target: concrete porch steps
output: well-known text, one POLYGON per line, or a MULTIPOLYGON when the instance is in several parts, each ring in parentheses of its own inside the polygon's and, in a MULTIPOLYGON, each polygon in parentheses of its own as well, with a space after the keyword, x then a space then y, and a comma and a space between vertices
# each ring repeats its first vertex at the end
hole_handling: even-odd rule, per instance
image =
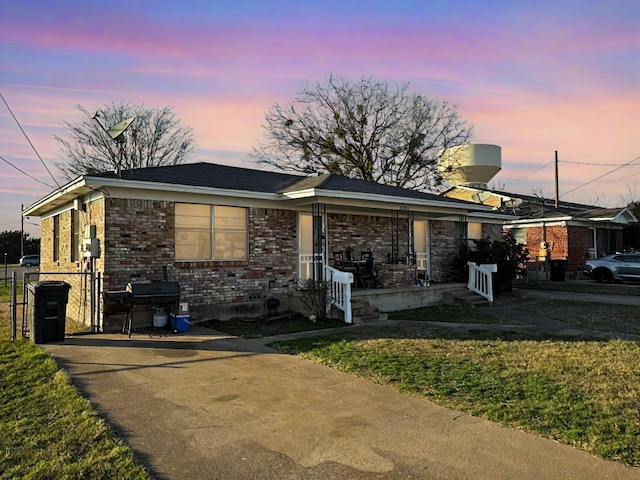
POLYGON ((489 301, 483 297, 469 290, 462 291, 455 291, 447 292, 443 294, 443 303, 451 305, 458 304, 468 305, 473 308, 487 306, 491 305, 489 301))
POLYGON ((363 324, 387 320, 389 316, 385 313, 381 313, 377 307, 370 306, 369 302, 366 300, 359 299, 352 301, 352 318, 353 324, 363 324))

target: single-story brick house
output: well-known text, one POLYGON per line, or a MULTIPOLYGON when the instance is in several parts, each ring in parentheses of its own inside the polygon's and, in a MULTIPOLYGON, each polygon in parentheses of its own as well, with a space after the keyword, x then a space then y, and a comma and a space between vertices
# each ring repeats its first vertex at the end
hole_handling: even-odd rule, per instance
POLYGON ((532 259, 567 261, 567 272, 581 272, 586 259, 598 257, 623 250, 623 228, 630 223, 635 223, 639 221, 630 210, 624 207, 614 208, 601 208, 594 206, 568 202, 555 200, 508 192, 476 188, 469 186, 453 186, 442 193, 446 197, 478 202, 517 217, 505 220, 504 228, 512 233, 518 242, 528 247, 532 259))
POLYGON ((416 276, 422 275, 434 282, 449 282, 458 275, 451 263, 471 231, 493 239, 500 236, 505 219, 512 218, 486 205, 329 174, 308 177, 207 163, 194 163, 123 171, 119 176, 112 172, 80 176, 27 208, 23 215, 41 217, 41 270, 48 272, 79 272, 90 268, 101 274, 101 291, 123 290, 129 282, 159 281, 166 277, 180 283, 181 301, 188 302, 191 316, 195 321, 215 318, 224 319, 242 312, 256 312, 266 291, 282 298, 303 281, 323 271, 318 265, 331 264, 334 252, 352 250, 357 255, 370 250, 374 255, 380 281, 385 289, 409 288, 415 285, 416 276), (83 253, 88 237, 98 238, 101 250, 90 266, 83 253))

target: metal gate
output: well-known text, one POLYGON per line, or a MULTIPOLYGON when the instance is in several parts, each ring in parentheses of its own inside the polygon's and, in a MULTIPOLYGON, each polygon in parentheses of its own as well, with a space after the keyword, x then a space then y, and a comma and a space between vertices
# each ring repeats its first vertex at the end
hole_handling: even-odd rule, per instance
POLYGON ((11 337, 15 340, 18 325, 23 337, 29 336, 28 304, 32 300, 27 284, 53 280, 63 281, 71 285, 66 308, 66 322, 67 328, 73 323, 74 329, 81 330, 85 327, 87 331, 98 332, 102 330, 100 323, 100 308, 101 274, 97 272, 26 272, 23 277, 22 292, 22 301, 18 301, 17 289, 18 281, 15 271, 12 278, 10 317, 11 327, 11 337), (18 306, 22 306, 21 313, 18 313, 18 306))

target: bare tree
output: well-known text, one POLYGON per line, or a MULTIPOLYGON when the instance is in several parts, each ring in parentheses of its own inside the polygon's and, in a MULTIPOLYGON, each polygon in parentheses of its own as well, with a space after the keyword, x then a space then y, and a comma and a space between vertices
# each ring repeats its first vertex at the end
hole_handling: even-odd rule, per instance
POLYGON ((457 106, 445 101, 439 101, 408 92, 408 84, 392 85, 364 77, 354 84, 339 76, 330 76, 326 83, 305 84, 296 98, 285 105, 274 104, 265 117, 266 140, 253 150, 252 157, 260 164, 271 166, 281 170, 306 174, 333 173, 406 188, 427 189, 440 184, 437 162, 440 150, 467 143, 472 134, 472 128, 458 116, 457 106))
POLYGON ((181 125, 172 108, 168 107, 150 109, 140 105, 114 103, 106 105, 95 114, 91 113, 80 105, 75 106, 84 116, 76 123, 62 122, 68 131, 65 137, 54 135, 55 140, 60 143, 63 161, 56 165, 68 180, 80 175, 89 174, 105 171, 178 164, 184 162, 196 147, 196 139, 192 129, 181 125), (136 118, 116 142, 105 130, 131 117, 136 118))

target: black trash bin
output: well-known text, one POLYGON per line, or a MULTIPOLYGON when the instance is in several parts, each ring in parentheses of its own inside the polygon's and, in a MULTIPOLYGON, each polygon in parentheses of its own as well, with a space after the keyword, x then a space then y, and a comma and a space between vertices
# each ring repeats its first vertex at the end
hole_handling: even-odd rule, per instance
POLYGON ((28 308, 28 316, 31 341, 37 344, 43 343, 64 341, 66 317, 66 306, 68 302, 68 292, 71 287, 68 283, 60 281, 41 281, 43 282, 31 283, 27 285, 29 295, 28 308))
POLYGON ((566 274, 568 264, 567 260, 551 260, 550 271, 550 281, 555 281, 564 282, 566 274))

